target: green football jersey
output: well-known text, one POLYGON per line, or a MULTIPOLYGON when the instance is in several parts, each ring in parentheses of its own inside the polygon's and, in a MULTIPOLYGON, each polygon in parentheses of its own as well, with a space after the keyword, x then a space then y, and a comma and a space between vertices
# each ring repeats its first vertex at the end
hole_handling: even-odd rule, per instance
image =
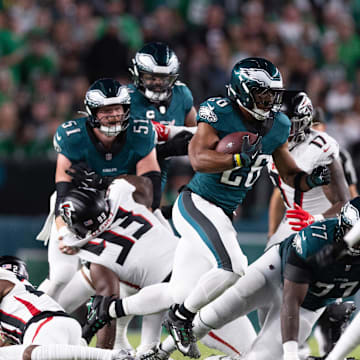
POLYGON ((131 97, 131 108, 130 113, 132 118, 137 119, 144 119, 156 121, 166 125, 167 124, 178 126, 183 126, 186 116, 193 106, 193 98, 191 92, 187 86, 177 80, 172 90, 172 96, 170 102, 166 107, 156 106, 151 102, 132 84, 128 85, 129 92, 131 97))
MULTIPOLYGON (((354 295, 360 287, 360 256, 350 256, 350 255, 332 264, 321 268, 314 265, 310 266, 311 276, 311 281, 309 285, 309 289, 302 305, 302 307, 312 310, 316 310, 333 302, 338 298, 345 298, 354 295)), ((280 245, 280 253, 282 264, 282 274, 283 274, 290 252, 295 251, 300 258, 306 259, 313 255, 326 245, 334 243, 338 221, 337 217, 316 222, 305 228, 298 233, 292 235, 285 240, 280 245)))
MULTIPOLYGON (((287 116, 280 112, 274 115, 272 126, 262 139, 262 152, 258 156, 254 164, 250 167, 246 167, 236 168, 217 173, 206 173, 196 172, 194 176, 188 185, 191 190, 211 202, 224 209, 227 214, 231 214, 243 200, 248 192, 253 186, 260 175, 262 169, 268 162, 273 152, 280 146, 287 141, 289 135, 291 123, 287 116)), ((204 122, 212 126, 217 132, 220 139, 233 132, 245 131, 249 131, 245 126, 240 112, 233 108, 231 101, 227 98, 211 98, 201 104, 197 117, 197 122, 204 122)))
POLYGON ((155 146, 155 132, 151 123, 148 119, 140 120, 129 119, 129 125, 124 134, 118 135, 124 137, 122 141, 110 150, 105 149, 92 132, 91 127, 86 118, 79 118, 79 119, 68 121, 59 126, 54 136, 54 146, 56 151, 62 154, 74 163, 79 162, 84 162, 98 174, 104 176, 116 176, 122 174, 136 174, 136 166, 137 162, 149 154, 155 146))
MULTIPOLYGON (((152 120, 166 125, 168 124, 178 126, 184 126, 185 119, 193 105, 193 98, 191 92, 187 86, 177 80, 172 90, 171 100, 167 106, 156 106, 151 102, 132 84, 128 86, 131 99, 131 117, 135 119, 143 119, 152 120)), ((162 187, 164 189, 167 179, 167 174, 170 161, 168 160, 164 160, 160 162, 162 187)))

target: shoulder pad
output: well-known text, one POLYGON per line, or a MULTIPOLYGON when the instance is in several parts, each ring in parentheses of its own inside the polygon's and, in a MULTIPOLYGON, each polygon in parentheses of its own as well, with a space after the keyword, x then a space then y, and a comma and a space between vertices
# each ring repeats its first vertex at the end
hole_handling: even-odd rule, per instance
POLYGON ((213 122, 217 122, 218 118, 217 114, 228 113, 233 110, 231 105, 231 101, 229 99, 220 97, 214 97, 216 98, 211 98, 207 100, 200 105, 199 110, 197 116, 198 121, 204 120, 211 123, 213 122))
POLYGON ((309 144, 315 146, 318 153, 320 163, 326 165, 331 163, 335 158, 339 158, 339 145, 337 141, 332 137, 326 133, 321 131, 311 130, 311 138, 309 144))
POLYGON ((72 120, 68 121, 60 125, 57 129, 53 138, 53 144, 56 151, 60 153, 71 148, 75 148, 80 144, 83 137, 86 132, 86 126, 87 118, 78 118, 80 119, 72 120))
POLYGON ((274 115, 274 119, 279 123, 285 126, 287 126, 291 127, 291 120, 289 118, 285 113, 281 112, 276 112, 274 115))

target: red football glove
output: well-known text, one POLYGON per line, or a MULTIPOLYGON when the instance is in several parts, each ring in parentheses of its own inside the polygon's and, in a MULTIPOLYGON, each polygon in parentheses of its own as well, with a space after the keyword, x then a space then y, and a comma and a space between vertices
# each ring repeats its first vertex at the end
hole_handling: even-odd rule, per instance
POLYGON ((152 123, 154 127, 157 134, 158 140, 159 142, 164 141, 168 141, 168 139, 170 131, 169 127, 158 122, 154 121, 152 121, 152 123))
POLYGON ((294 231, 299 231, 311 224, 314 223, 315 219, 311 214, 307 212, 298 205, 298 204, 294 203, 294 209, 290 209, 286 211, 286 218, 291 219, 295 219, 299 220, 297 222, 293 221, 289 222, 289 225, 292 225, 291 229, 294 231))

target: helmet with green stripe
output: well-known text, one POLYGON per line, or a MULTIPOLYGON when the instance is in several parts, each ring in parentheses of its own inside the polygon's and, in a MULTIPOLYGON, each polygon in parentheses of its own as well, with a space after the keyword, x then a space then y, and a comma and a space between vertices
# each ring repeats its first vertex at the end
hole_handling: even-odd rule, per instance
POLYGON ((279 111, 281 106, 283 89, 283 82, 280 72, 275 65, 266 59, 253 57, 244 59, 236 63, 232 70, 230 83, 228 85, 228 95, 230 99, 243 109, 249 113, 256 119, 262 121, 269 117, 270 113, 279 111))
POLYGON ((179 62, 175 53, 167 44, 159 42, 152 42, 147 44, 140 50, 136 54, 132 61, 133 63, 133 67, 129 69, 133 76, 134 85, 152 102, 158 102, 167 100, 171 95, 174 84, 179 74, 179 62))

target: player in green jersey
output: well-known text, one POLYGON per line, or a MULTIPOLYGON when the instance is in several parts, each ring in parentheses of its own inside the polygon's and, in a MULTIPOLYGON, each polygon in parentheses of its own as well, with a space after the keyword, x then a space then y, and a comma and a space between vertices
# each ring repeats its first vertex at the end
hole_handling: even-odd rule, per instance
POLYGON ((216 298, 239 279, 245 273, 247 266, 247 258, 242 252, 231 220, 233 212, 243 200, 258 178, 262 169, 272 156, 281 176, 286 183, 303 192, 330 182, 330 174, 326 167, 318 167, 308 174, 298 167, 289 152, 287 141, 291 124, 287 116, 279 111, 283 89, 282 77, 279 71, 270 61, 260 58, 248 58, 238 62, 233 68, 227 97, 209 99, 201 105, 197 117, 199 128, 189 144, 189 157, 196 174, 176 200, 172 214, 175 227, 182 237, 175 255, 173 277, 178 279, 173 298, 181 305, 173 305, 164 324, 174 338, 180 351, 186 355, 197 354, 195 339, 192 333, 192 320, 197 311, 216 298), (244 138, 242 150, 239 154, 226 154, 215 151, 218 141, 228 134, 239 131, 248 131, 258 135, 257 141, 252 145, 244 138))
POLYGON ((133 77, 133 84, 129 85, 129 90, 131 98, 131 116, 137 119, 147 119, 153 122, 157 131, 159 144, 158 147, 158 155, 161 168, 162 184, 163 190, 166 183, 169 163, 165 158, 187 154, 187 147, 192 135, 196 130, 196 111, 193 105, 193 98, 190 89, 183 83, 178 80, 180 63, 175 53, 167 44, 160 42, 152 42, 147 44, 137 52, 134 58, 132 59, 133 65, 130 71, 133 77))
POLYGON ((106 178, 110 179, 122 174, 134 174, 148 177, 152 181, 154 193, 153 210, 159 206, 161 193, 160 168, 156 158, 155 139, 156 135, 150 120, 130 117, 131 99, 127 87, 112 79, 100 79, 90 86, 84 99, 87 117, 72 120, 60 125, 54 136, 54 146, 58 154, 55 177, 56 189, 56 201, 54 207, 55 222, 50 216, 51 229, 49 247, 49 257, 50 279, 42 284, 41 288, 51 296, 58 300, 61 291, 71 278, 78 268, 79 260, 77 256, 68 256, 74 254, 74 249, 63 245, 59 252, 58 245, 60 239, 66 244, 67 237, 73 237, 66 227, 58 212, 58 206, 71 188, 72 177, 69 168, 79 163, 85 163, 92 171, 85 172, 84 183, 89 182, 92 187, 94 179, 99 182, 106 178))

